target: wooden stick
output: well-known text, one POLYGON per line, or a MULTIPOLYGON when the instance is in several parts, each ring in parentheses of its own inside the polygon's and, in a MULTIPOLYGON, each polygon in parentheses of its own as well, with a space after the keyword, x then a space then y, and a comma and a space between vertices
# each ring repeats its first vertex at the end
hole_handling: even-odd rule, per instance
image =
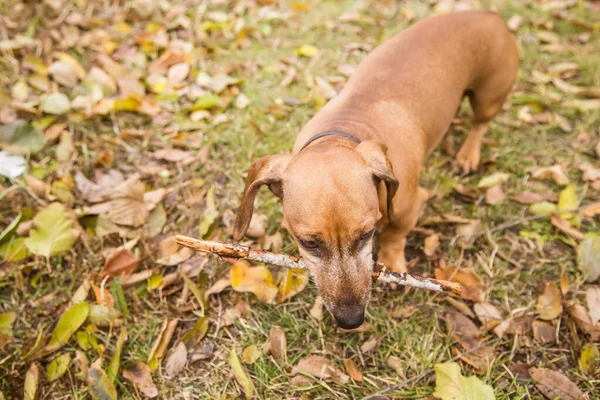
MULTIPOLYGON (((306 265, 301 258, 282 254, 278 254, 263 250, 257 250, 244 246, 233 244, 199 240, 187 236, 179 235, 175 235, 176 242, 181 245, 199 251, 216 254, 220 256, 234 258, 251 260, 286 268, 307 269, 306 265)), ((375 280, 386 283, 390 283, 441 292, 446 291, 461 294, 463 290, 461 283, 434 279, 413 275, 406 273, 399 273, 388 271, 385 265, 381 263, 375 263, 373 269, 372 276, 375 280)))

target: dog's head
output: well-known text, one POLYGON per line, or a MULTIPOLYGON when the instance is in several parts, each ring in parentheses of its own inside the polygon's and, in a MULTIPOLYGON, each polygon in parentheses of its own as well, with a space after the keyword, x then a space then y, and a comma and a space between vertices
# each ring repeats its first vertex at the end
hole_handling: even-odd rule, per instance
POLYGON ((389 218, 392 213, 392 199, 398 187, 384 145, 373 141, 364 141, 355 148, 338 147, 301 152, 293 157, 284 155, 262 157, 254 162, 248 172, 243 199, 237 214, 234 229, 234 238, 239 241, 246 233, 252 216, 254 200, 261 185, 267 185, 283 202, 284 225, 298 243, 299 250, 312 275, 326 306, 341 327, 348 329, 358 327, 363 323, 365 309, 370 299, 373 237, 376 224, 381 215, 379 195, 383 196, 383 190, 379 190, 381 181, 385 184, 384 210, 389 218))

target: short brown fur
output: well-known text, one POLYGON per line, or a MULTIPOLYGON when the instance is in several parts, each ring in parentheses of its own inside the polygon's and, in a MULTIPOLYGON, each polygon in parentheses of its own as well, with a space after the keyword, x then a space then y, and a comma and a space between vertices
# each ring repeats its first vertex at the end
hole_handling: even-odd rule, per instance
POLYGON ((372 259, 372 239, 375 225, 387 222, 380 235, 381 249, 377 258, 398 273, 406 271, 404 251, 406 236, 415 225, 428 196, 427 191, 419 186, 420 171, 425 159, 440 142, 449 127, 463 96, 469 96, 474 116, 471 130, 457 155, 457 163, 467 173, 478 168, 482 140, 490 120, 499 112, 515 81, 518 67, 518 55, 516 45, 501 19, 493 13, 468 11, 431 18, 418 23, 381 45, 362 62, 342 91, 311 119, 298 136, 291 156, 275 156, 257 160, 249 172, 243 201, 236 220, 234 235, 239 241, 244 235, 249 223, 258 186, 266 183, 283 201, 284 225, 299 243, 299 250, 307 263, 326 305, 341 326, 349 328, 359 326, 363 321, 370 294, 372 259), (311 137, 328 130, 347 131, 362 141, 359 145, 342 136, 326 136, 301 149, 311 137))

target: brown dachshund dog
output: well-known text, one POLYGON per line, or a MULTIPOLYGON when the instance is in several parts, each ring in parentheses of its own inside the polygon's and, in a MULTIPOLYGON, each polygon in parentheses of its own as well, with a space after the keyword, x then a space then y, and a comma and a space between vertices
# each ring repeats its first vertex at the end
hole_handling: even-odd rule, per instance
POLYGON ((363 323, 365 310, 370 298, 373 236, 377 225, 387 222, 380 236, 381 248, 377 258, 395 272, 407 270, 404 252, 406 236, 415 225, 428 196, 427 191, 419 186, 419 177, 424 160, 440 142, 451 123, 463 96, 468 96, 474 115, 471 129, 456 158, 459 166, 467 173, 478 168, 482 140, 490 121, 501 109, 516 79, 518 64, 517 47, 501 18, 492 12, 467 11, 438 16, 417 23, 374 50, 359 66, 342 91, 312 118, 298 136, 291 155, 275 155, 257 159, 248 171, 244 196, 235 221, 234 239, 243 238, 251 220, 255 196, 263 184, 282 200, 285 227, 299 244, 299 251, 307 264, 327 307, 342 328, 355 328, 363 323))

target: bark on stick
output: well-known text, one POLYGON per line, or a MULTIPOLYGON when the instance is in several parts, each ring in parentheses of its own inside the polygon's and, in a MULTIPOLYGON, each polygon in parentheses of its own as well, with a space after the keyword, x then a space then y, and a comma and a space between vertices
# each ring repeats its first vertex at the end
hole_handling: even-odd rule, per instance
MULTIPOLYGON (((252 260, 281 267, 289 268, 306 269, 306 266, 301 258, 287 255, 274 253, 263 250, 258 250, 247 247, 234 244, 200 240, 182 235, 175 235, 176 242, 181 245, 195 250, 218 255, 224 257, 252 260)), ((398 273, 389 271, 383 263, 375 263, 372 274, 373 278, 378 281, 386 283, 394 283, 400 285, 431 290, 439 292, 452 292, 458 294, 462 294, 463 288, 460 283, 442 280, 433 279, 406 273, 398 273)))

